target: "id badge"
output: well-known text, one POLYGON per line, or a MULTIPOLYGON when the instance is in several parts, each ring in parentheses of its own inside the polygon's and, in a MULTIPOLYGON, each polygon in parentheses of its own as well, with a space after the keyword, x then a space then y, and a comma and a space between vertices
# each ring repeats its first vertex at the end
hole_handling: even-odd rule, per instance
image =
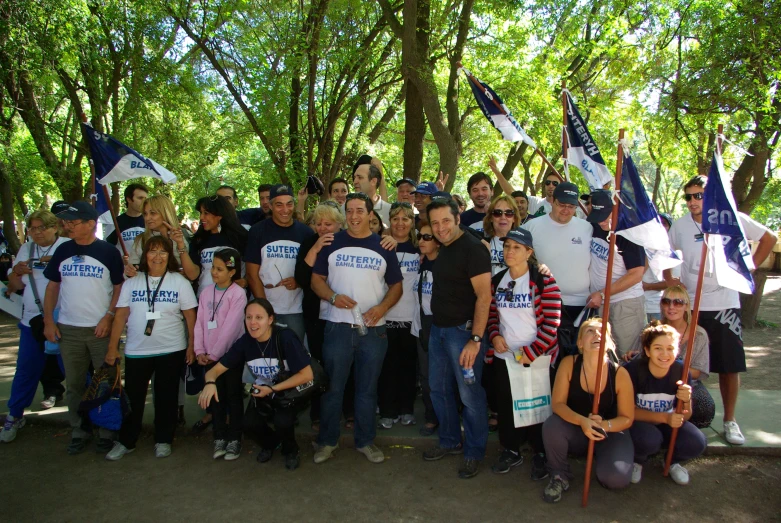
POLYGON ((146 319, 148 320, 152 320, 161 319, 161 311, 157 311, 153 312, 149 311, 147 312, 146 313, 146 319))
POLYGON ((154 327, 155 321, 154 319, 150 319, 152 320, 148 320, 144 331, 144 335, 147 336, 151 336, 154 327))
POLYGON ((217 321, 215 320, 211 321, 209 321, 207 325, 208 330, 212 330, 217 328, 217 321))
POLYGON ((37 261, 32 264, 32 268, 35 269, 42 270, 46 269, 48 263, 44 262, 37 261))
POLYGON ((704 238, 704 234, 700 233, 699 234, 695 234, 694 239, 695 237, 695 242, 702 242, 704 238))
POLYGON ((84 261, 84 256, 80 255, 76 255, 72 257, 72 263, 76 264, 85 262, 84 261))

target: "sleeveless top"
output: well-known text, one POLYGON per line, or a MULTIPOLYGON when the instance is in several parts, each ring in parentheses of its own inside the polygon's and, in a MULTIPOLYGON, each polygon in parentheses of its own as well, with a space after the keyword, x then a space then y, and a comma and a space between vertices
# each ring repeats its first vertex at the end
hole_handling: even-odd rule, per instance
MULTIPOLYGON (((575 412, 580 415, 588 417, 592 409, 593 395, 584 390, 581 386, 580 381, 582 365, 582 357, 576 355, 574 360, 567 402, 567 406, 575 412)), ((600 396, 598 412, 603 419, 611 419, 617 417, 617 400, 615 387, 616 381, 617 366, 613 363, 608 361, 607 371, 608 369, 607 383, 600 396)))

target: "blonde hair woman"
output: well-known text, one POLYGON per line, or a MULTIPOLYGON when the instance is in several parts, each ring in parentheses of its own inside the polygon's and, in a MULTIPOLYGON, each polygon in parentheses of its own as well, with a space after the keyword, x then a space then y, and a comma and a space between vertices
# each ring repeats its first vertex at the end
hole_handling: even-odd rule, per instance
MULTIPOLYGON (((145 200, 143 213, 145 224, 145 231, 137 236, 134 241, 133 248, 129 253, 126 274, 130 276, 135 276, 135 269, 131 266, 140 264, 142 251, 147 241, 154 236, 163 236, 168 239, 171 230, 180 228, 173 202, 166 195, 154 195, 145 200)), ((181 264, 179 251, 174 247, 173 251, 177 262, 181 264)), ((185 238, 185 249, 189 247, 185 238)))

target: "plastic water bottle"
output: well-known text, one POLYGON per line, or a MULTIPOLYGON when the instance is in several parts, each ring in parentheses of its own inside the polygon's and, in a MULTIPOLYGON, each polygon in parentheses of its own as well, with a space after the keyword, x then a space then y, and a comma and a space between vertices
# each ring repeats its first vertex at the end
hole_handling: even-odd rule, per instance
POLYGON ((354 323, 357 327, 358 334, 361 336, 364 336, 368 334, 368 329, 364 321, 363 317, 362 312, 358 304, 357 304, 352 308, 352 312, 354 323))
POLYGON ((466 385, 470 385, 474 384, 476 380, 474 370, 473 368, 466 368, 462 367, 462 373, 464 382, 466 385))

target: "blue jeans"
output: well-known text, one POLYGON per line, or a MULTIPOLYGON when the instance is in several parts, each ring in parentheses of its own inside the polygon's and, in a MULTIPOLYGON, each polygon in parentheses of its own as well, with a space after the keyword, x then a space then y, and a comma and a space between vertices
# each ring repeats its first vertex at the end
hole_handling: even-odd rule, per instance
POLYGON ((283 324, 296 333, 302 344, 304 343, 305 333, 305 326, 303 313, 297 313, 293 314, 280 314, 276 315, 275 320, 276 323, 283 324))
MULTIPOLYGON (((19 323, 20 335, 16 369, 12 383, 10 396, 7 403, 10 415, 16 419, 22 417, 25 408, 29 407, 32 403, 38 387, 38 383, 44 370, 48 356, 40 349, 39 344, 33 337, 31 328, 19 323)), ((60 370, 65 374, 61 357, 57 356, 60 370)))
POLYGON ((350 324, 327 321, 324 328, 323 363, 329 378, 329 388, 321 398, 320 429, 317 440, 318 445, 336 446, 339 438, 343 397, 351 366, 355 361, 355 421, 354 436, 356 449, 372 444, 376 434, 375 412, 377 405, 377 386, 388 344, 385 325, 369 328, 367 336, 359 336, 357 330, 353 329, 350 324))
POLYGON ((463 406, 462 412, 465 437, 465 458, 482 460, 485 455, 488 436, 488 419, 486 394, 481 382, 485 345, 481 342, 481 347, 474 363, 475 382, 470 385, 464 383, 462 371, 459 361, 460 354, 472 335, 464 324, 457 327, 442 328, 432 324, 429 342, 429 383, 431 390, 431 398, 439 425, 439 442, 441 447, 452 448, 461 443, 461 434, 457 401, 455 391, 456 384, 463 406))

